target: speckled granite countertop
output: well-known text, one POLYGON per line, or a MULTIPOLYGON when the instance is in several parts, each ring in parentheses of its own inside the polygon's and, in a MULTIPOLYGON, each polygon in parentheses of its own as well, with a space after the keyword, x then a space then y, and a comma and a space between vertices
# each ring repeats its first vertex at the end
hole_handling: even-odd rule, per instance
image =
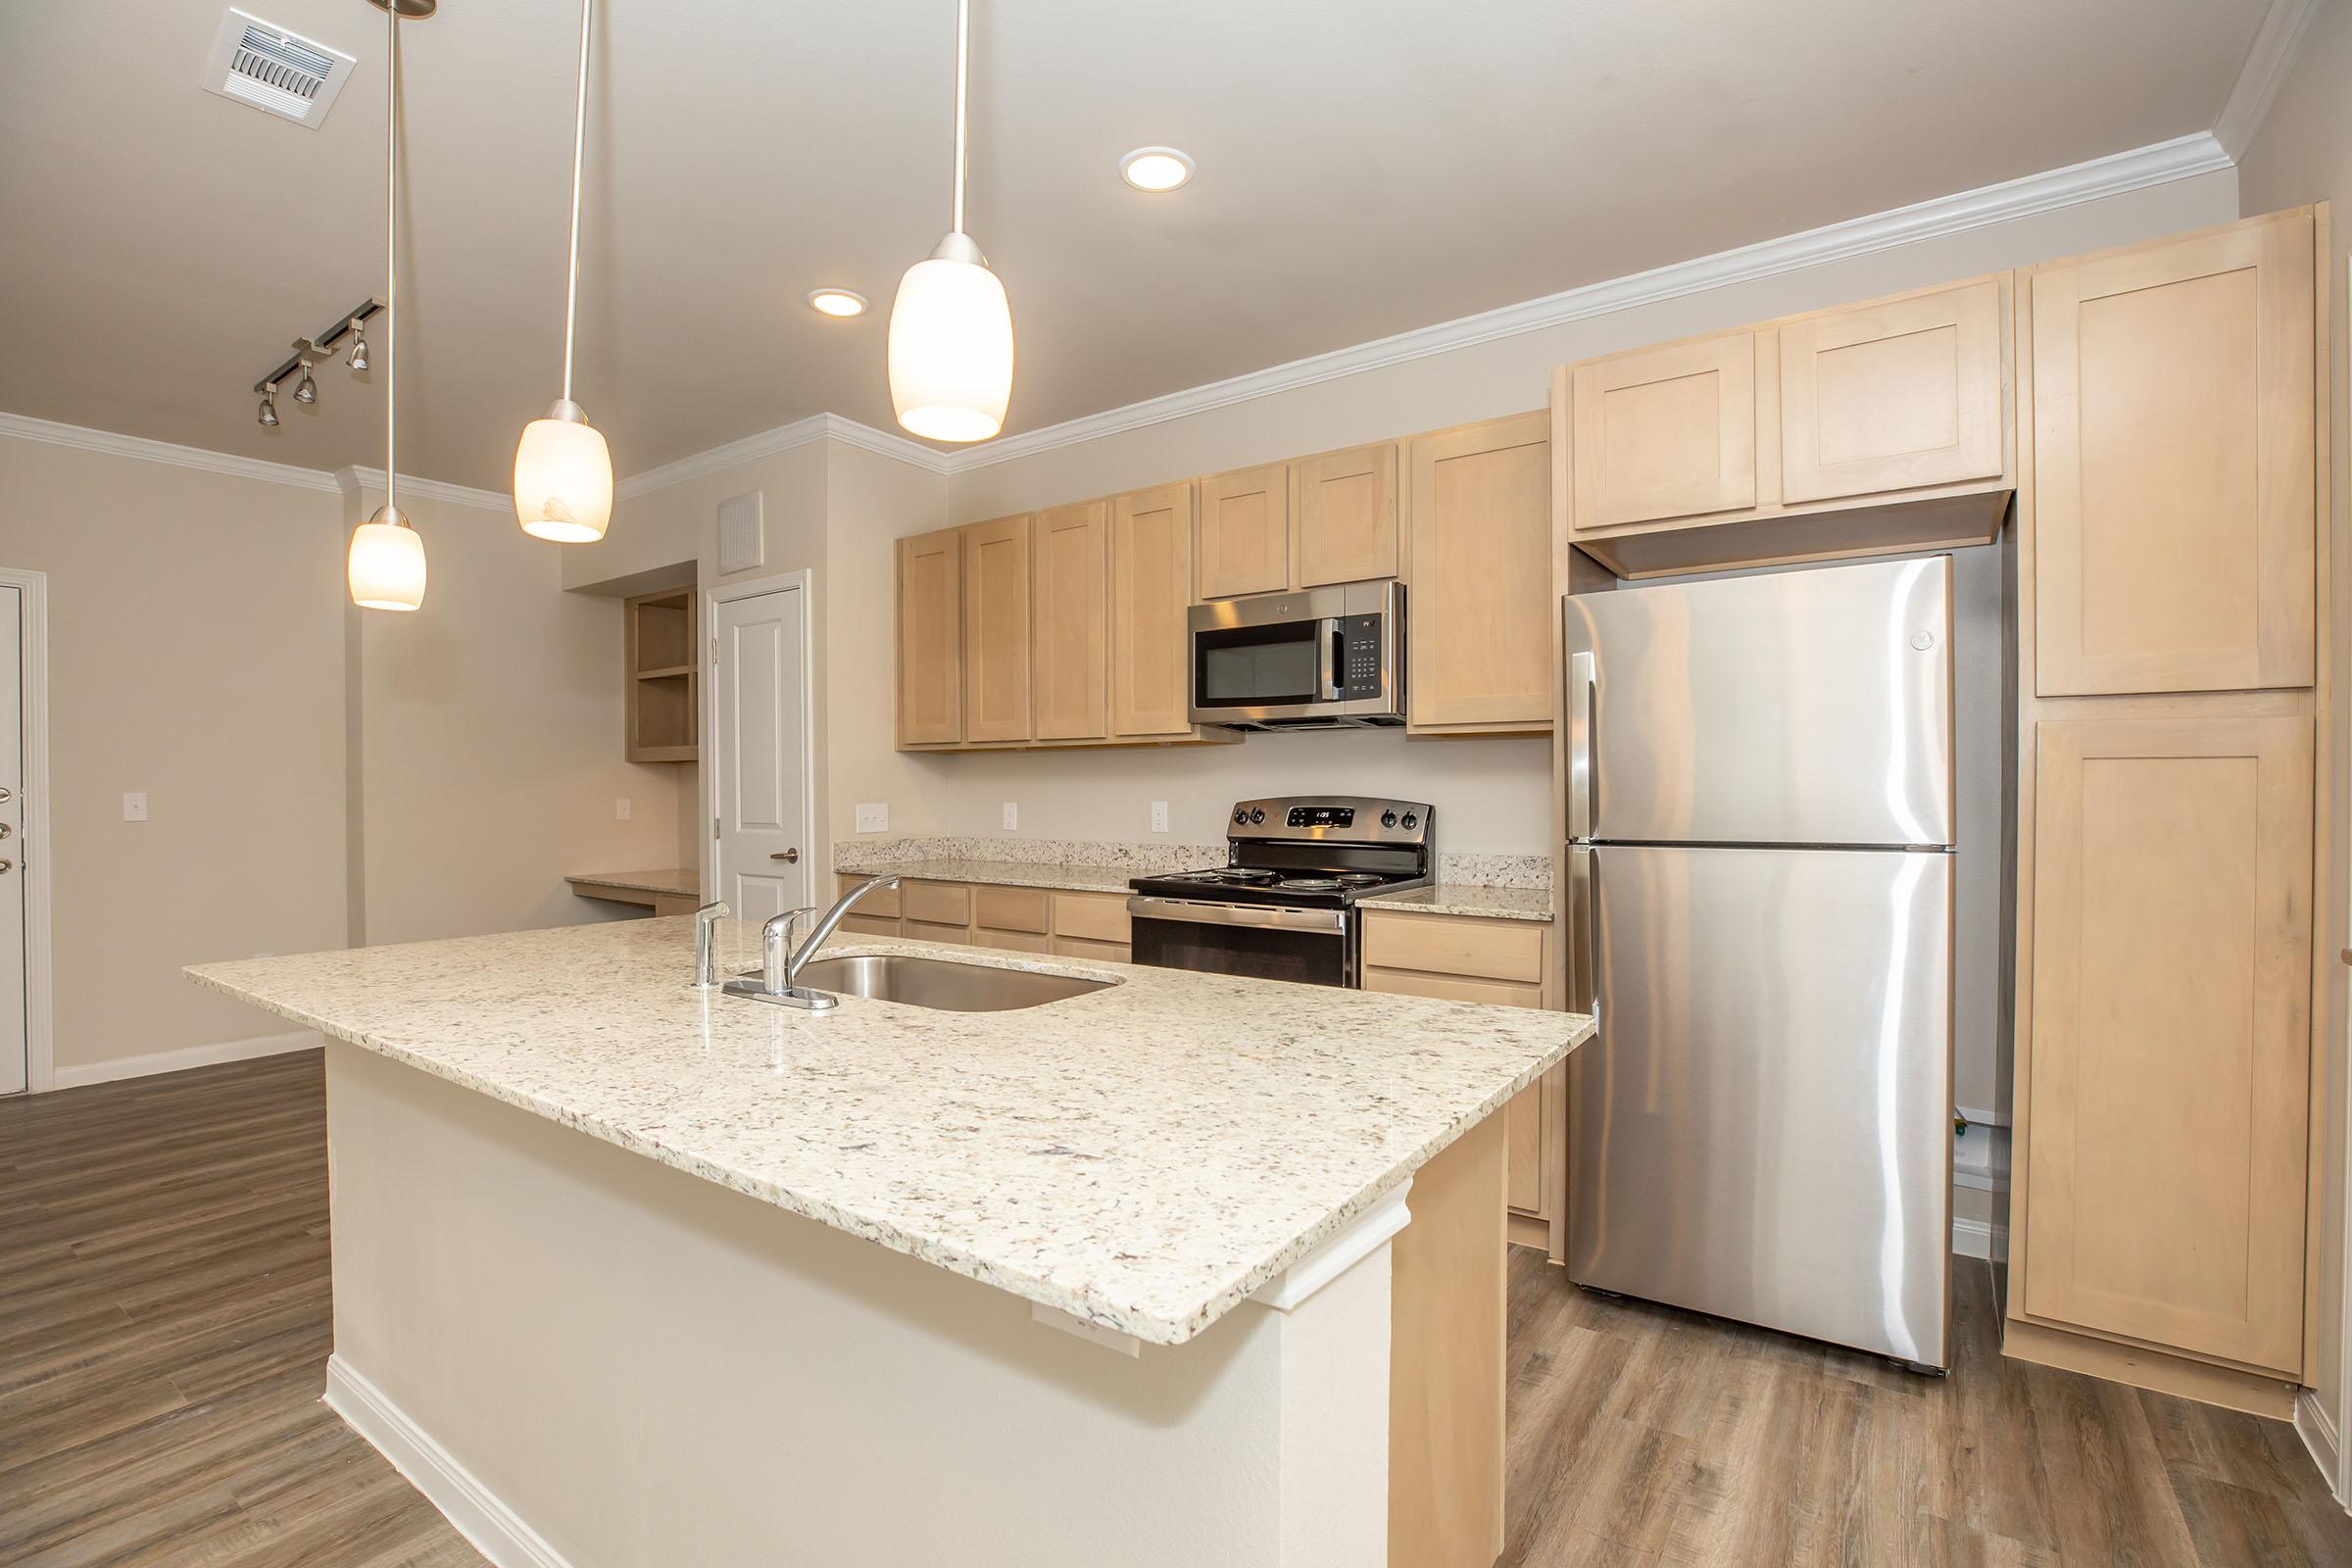
POLYGON ((1375 896, 1358 901, 1365 909, 1395 909, 1430 913, 1549 922, 1553 918, 1552 898, 1549 888, 1504 887, 1440 881, 1430 886, 1398 893, 1375 896))
POLYGON ((686 897, 699 897, 700 880, 698 871, 689 867, 602 873, 573 873, 565 879, 574 885, 589 884, 686 897))
POLYGON ((1132 867, 961 858, 918 858, 874 865, 844 864, 837 855, 835 869, 846 874, 894 874, 907 879, 1085 892, 1129 893, 1131 879, 1142 873, 1132 867))
MULTIPOLYGON (((852 998, 814 1016, 691 988, 692 920, 670 918, 202 965, 190 977, 225 994, 749 1196, 1151 1343, 1183 1344, 1307 1252, 1592 1035, 1591 1020, 1576 1015, 902 942, 847 941, 843 950, 946 953, 982 964, 1116 978, 1120 985, 1043 1006, 984 1014, 942 1011, 852 998)), ((731 970, 753 966, 757 931, 725 920, 720 955, 731 970)))

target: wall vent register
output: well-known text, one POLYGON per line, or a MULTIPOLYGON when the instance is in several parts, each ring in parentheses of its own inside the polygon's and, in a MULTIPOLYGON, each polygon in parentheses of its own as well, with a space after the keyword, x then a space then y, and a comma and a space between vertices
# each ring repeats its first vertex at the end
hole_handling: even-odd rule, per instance
POLYGON ((316 128, 323 120, 355 68, 352 56, 233 8, 224 15, 201 83, 208 90, 299 124, 316 128))

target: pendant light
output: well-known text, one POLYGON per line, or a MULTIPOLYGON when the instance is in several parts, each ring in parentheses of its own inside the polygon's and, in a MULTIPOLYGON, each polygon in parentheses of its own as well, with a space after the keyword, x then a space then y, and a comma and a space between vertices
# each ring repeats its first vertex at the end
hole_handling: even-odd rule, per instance
POLYGON ((426 586, 427 570, 423 543, 397 505, 396 387, 397 266, 398 238, 400 69, 399 23, 402 19, 432 16, 438 0, 368 0, 387 14, 387 285, 383 323, 383 346, 386 387, 386 504, 351 535, 346 572, 352 601, 362 608, 410 612, 419 608, 426 586))
POLYGON ((915 434, 940 441, 970 442, 993 438, 1002 428, 1009 397, 1013 367, 1013 331, 1005 290, 964 229, 969 13, 969 0, 958 0, 953 226, 929 258, 914 265, 903 276, 894 304, 889 331, 888 370, 895 411, 902 425, 915 434))
POLYGON ((514 491, 518 521, 527 534, 562 543, 588 543, 602 538, 609 524, 614 492, 609 445, 571 396, 578 268, 579 224, 592 0, 583 0, 579 48, 563 395, 544 417, 527 424, 516 449, 514 491))

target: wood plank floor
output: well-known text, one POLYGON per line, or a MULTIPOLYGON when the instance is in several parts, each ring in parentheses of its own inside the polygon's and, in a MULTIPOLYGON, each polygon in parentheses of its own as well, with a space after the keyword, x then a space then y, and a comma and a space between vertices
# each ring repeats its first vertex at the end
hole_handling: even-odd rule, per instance
MULTIPOLYGON (((2352 1522, 2334 1504, 2288 1428, 1999 1357, 1985 1272, 1963 1265, 1960 1364, 1950 1380, 1923 1380, 1867 1357, 1576 1290, 1533 1253, 1514 1253, 1511 1297, 1508 1564, 2352 1564, 2352 1522)), ((330 1340, 321 1058, 309 1053, 0 1103, 0 1566, 31 1568, 234 1564, 241 1568, 457 1568, 482 1559, 318 1398, 330 1340)))

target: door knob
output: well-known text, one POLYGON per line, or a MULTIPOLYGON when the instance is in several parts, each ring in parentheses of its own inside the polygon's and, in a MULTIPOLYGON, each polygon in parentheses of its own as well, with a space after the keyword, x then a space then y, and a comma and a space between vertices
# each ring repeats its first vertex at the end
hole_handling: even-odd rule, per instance
POLYGON ((0 803, 4 803, 14 798, 11 790, 6 787, 0 787, 0 803))
POLYGON ((13 869, 13 862, 6 859, 0 859, 0 874, 5 874, 13 869))
POLYGON ((13 827, 5 822, 0 822, 0 841, 4 841, 12 835, 13 827))
POLYGON ((771 859, 781 860, 790 863, 797 863, 800 858, 800 853, 797 847, 788 849, 783 852, 772 852, 770 856, 771 859))

